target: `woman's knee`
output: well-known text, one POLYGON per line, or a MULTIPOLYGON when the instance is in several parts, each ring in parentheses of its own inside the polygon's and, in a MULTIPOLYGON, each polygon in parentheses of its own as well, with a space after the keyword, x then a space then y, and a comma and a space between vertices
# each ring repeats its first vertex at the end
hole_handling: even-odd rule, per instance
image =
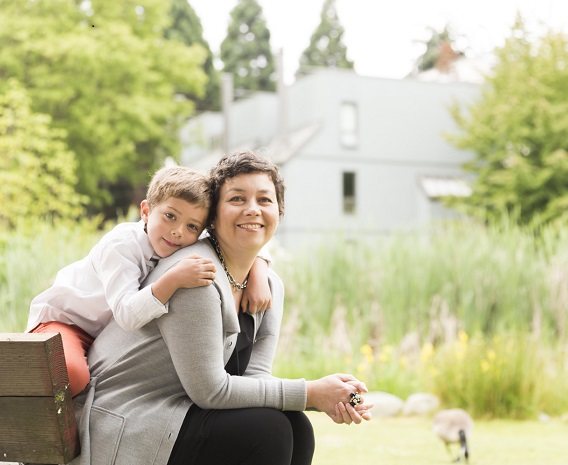
POLYGON ((254 425, 251 425, 254 434, 257 439, 260 446, 267 449, 271 449, 275 453, 290 455, 293 449, 293 430, 290 422, 283 412, 268 408, 259 408, 255 414, 254 425))
POLYGON ((286 411, 284 413, 291 425, 293 432, 293 455, 291 463, 293 465, 300 465, 311 464, 315 449, 315 439, 312 425, 308 417, 303 412, 295 411, 286 411))
POLYGON ((259 440, 260 446, 272 461, 269 463, 276 463, 276 456, 283 464, 300 465, 308 465, 312 463, 315 447, 315 441, 313 428, 311 423, 307 416, 302 412, 284 412, 268 409, 259 409, 263 411, 262 421, 257 422, 258 429, 262 431, 262 439, 259 440))

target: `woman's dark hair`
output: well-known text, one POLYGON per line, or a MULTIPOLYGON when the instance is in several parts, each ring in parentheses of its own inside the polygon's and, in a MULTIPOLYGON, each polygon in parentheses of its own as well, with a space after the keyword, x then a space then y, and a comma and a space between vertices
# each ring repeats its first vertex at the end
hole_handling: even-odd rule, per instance
POLYGON ((275 163, 251 150, 245 150, 241 151, 236 151, 222 157, 210 171, 210 207, 209 216, 207 224, 210 226, 216 217, 216 212, 221 188, 226 180, 242 174, 256 173, 259 172, 268 174, 274 184, 280 217, 284 216, 284 194, 285 188, 284 181, 280 174, 278 166, 275 163))

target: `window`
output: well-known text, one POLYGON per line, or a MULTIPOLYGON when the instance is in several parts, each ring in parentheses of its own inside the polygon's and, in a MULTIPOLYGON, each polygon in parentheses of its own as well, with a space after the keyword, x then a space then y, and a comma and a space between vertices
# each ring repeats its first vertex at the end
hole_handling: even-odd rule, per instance
POLYGON ((353 172, 343 172, 343 209, 344 213, 350 214, 354 214, 356 209, 356 174, 353 172))
POLYGON ((340 142, 344 147, 351 148, 357 147, 358 143, 358 115, 356 102, 342 102, 340 110, 340 142))

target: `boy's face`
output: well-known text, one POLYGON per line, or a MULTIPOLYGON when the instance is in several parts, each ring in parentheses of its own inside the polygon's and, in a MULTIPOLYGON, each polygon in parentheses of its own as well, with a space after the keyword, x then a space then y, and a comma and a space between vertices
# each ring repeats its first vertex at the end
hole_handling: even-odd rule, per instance
POLYGON ((171 197, 150 208, 146 199, 141 202, 141 217, 147 226, 147 233, 151 244, 156 254, 162 258, 168 257, 175 252, 196 242, 204 228, 208 213, 208 209, 175 197, 171 197))

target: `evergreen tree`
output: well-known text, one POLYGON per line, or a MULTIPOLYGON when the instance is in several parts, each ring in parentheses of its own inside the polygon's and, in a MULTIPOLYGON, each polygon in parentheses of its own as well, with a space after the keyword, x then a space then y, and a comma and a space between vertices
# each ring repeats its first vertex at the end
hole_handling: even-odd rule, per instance
POLYGON ((300 66, 297 72, 298 75, 309 73, 311 67, 324 67, 353 69, 354 63, 347 58, 347 49, 342 40, 344 29, 341 24, 338 16, 335 4, 335 0, 325 0, 321 13, 321 19, 320 23, 311 37, 309 46, 304 51, 300 59, 300 66))
POLYGON ((496 51, 498 61, 492 76, 488 77, 481 98, 466 109, 454 107, 453 114, 462 132, 450 138, 458 147, 474 152, 476 157, 464 167, 476 176, 472 184, 473 193, 470 197, 448 199, 448 203, 468 213, 487 219, 494 219, 513 213, 521 223, 546 222, 565 216, 568 209, 568 82, 568 38, 562 34, 549 32, 538 40, 530 40, 520 17, 504 46, 496 51))
POLYGON ((274 91, 276 79, 273 56, 270 46, 270 33, 263 16, 261 7, 256 0, 240 0, 231 13, 231 19, 226 37, 223 41, 220 48, 222 60, 224 64, 224 72, 232 73, 234 81, 234 86, 237 92, 244 90, 253 91, 274 91))
POLYGON ((171 24, 165 29, 164 34, 167 39, 172 40, 176 40, 190 46, 197 44, 201 45, 206 51, 206 57, 203 65, 203 69, 209 79, 205 88, 205 95, 185 94, 187 98, 196 101, 197 109, 201 111, 210 110, 216 111, 220 110, 221 105, 220 100, 220 79, 218 71, 214 68, 214 57, 209 45, 203 36, 203 29, 200 21, 194 10, 188 2, 188 0, 171 0, 171 7, 170 12, 171 24))

